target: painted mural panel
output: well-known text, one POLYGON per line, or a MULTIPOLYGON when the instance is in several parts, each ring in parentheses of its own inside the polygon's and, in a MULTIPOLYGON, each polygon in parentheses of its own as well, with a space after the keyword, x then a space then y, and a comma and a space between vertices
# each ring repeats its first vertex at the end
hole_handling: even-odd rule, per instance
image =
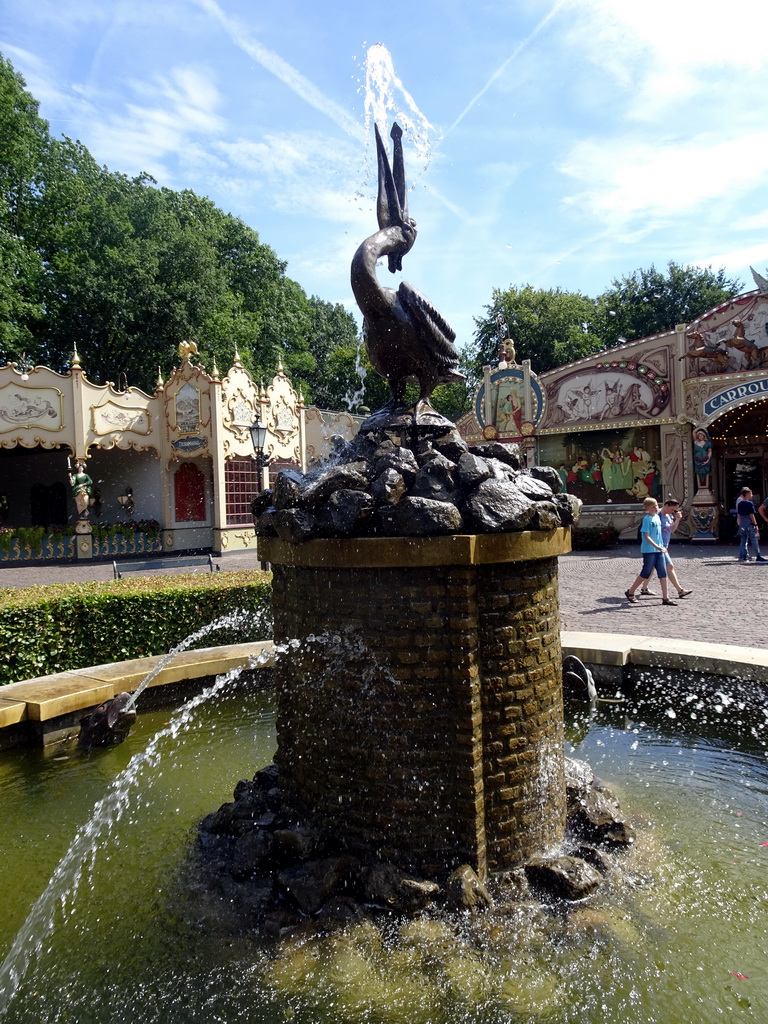
POLYGON ((556 468, 562 480, 562 489, 580 498, 585 505, 628 504, 636 503, 649 496, 660 498, 662 494, 660 431, 656 426, 626 428, 550 435, 539 438, 539 463, 556 468))
POLYGON ((33 428, 55 431, 61 430, 63 425, 62 393, 52 388, 26 388, 15 383, 10 383, 0 388, 0 433, 16 431, 20 428, 33 428))
POLYGON ((638 419, 656 417, 669 405, 671 393, 668 379, 652 367, 629 359, 597 364, 558 380, 547 387, 550 412, 546 424, 547 428, 580 422, 609 421, 620 419, 638 419))

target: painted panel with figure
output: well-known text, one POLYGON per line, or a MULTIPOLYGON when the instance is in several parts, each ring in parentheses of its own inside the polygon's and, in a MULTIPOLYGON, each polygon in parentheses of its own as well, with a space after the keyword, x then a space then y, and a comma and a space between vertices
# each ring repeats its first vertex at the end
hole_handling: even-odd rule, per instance
POLYGON ((662 492, 660 435, 658 428, 651 426, 550 435, 539 439, 539 462, 556 468, 562 480, 562 490, 574 494, 586 505, 629 504, 641 501, 646 497, 660 497, 662 492))

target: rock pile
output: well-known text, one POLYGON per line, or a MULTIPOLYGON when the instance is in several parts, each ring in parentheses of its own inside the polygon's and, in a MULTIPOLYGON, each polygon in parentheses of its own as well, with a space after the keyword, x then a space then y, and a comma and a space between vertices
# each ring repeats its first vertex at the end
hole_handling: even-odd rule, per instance
POLYGON ((316 537, 432 536, 459 533, 493 533, 528 530, 550 530, 576 522, 582 504, 575 496, 560 492, 561 480, 555 469, 545 466, 522 470, 518 448, 496 442, 469 447, 454 430, 440 438, 411 440, 380 431, 357 436, 350 442, 334 437, 332 457, 311 468, 307 475, 293 469, 283 469, 277 476, 273 490, 262 491, 251 504, 256 533, 297 544, 316 537))
MULTIPOLYGON (((353 921, 385 915, 411 915, 425 910, 442 908, 478 912, 494 906, 493 895, 468 864, 459 866, 443 879, 422 879, 364 852, 344 848, 333 835, 299 823, 282 808, 277 767, 271 765, 236 786, 234 799, 201 821, 199 836, 200 863, 209 889, 215 890, 239 915, 246 926, 257 930, 265 937, 276 941, 311 919, 323 930, 333 930, 353 921)), ((568 802, 568 838, 562 851, 555 855, 539 855, 517 870, 494 881, 502 900, 508 900, 512 890, 522 899, 549 902, 582 900, 600 886, 605 876, 617 868, 616 853, 633 842, 634 833, 611 793, 595 780, 587 764, 566 759, 568 802)))

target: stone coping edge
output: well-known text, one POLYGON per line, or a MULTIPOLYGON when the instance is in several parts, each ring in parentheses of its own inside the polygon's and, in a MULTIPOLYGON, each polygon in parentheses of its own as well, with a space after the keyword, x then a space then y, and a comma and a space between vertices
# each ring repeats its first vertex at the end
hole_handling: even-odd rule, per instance
POLYGON ((123 691, 133 691, 152 672, 167 660, 150 684, 150 688, 217 675, 247 664, 250 657, 257 657, 265 651, 273 652, 274 646, 270 640, 183 651, 169 659, 167 655, 135 659, 44 676, 0 687, 0 729, 26 720, 42 722, 95 706, 123 691))
POLYGON ((571 551, 571 527, 561 527, 554 530, 487 534, 462 534, 422 537, 315 539, 297 545, 270 537, 258 537, 258 552, 261 559, 272 564, 300 567, 361 568, 428 567, 442 565, 472 565, 530 561, 564 554, 571 551))
MULTIPOLYGON (((768 649, 648 637, 640 635, 562 631, 561 638, 563 653, 576 655, 589 665, 621 667, 631 665, 692 671, 768 684, 768 649)), ((131 691, 168 656, 158 656, 99 666, 26 680, 0 688, 0 729, 28 720, 41 722, 94 706, 124 690, 131 691)), ((151 683, 152 687, 215 675, 246 664, 249 658, 275 649, 270 640, 183 652, 170 660, 151 683)))

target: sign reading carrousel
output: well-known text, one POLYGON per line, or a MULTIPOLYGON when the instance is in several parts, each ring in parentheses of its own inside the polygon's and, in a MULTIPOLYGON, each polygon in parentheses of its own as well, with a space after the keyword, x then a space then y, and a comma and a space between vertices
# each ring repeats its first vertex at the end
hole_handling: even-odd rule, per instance
POLYGON ((710 397, 703 405, 703 416, 708 418, 720 412, 729 405, 742 403, 752 398, 759 399, 768 397, 768 377, 745 382, 725 389, 710 397))

